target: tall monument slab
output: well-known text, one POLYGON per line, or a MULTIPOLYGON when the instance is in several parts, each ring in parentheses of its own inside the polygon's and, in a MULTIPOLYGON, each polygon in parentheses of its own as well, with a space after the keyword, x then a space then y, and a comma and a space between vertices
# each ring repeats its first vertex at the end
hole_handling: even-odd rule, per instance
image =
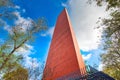
POLYGON ((55 28, 54 33, 52 39, 52 40, 49 51, 45 67, 43 75, 43 79, 46 80, 70 80, 68 79, 76 78, 82 76, 87 73, 86 72, 84 62, 82 58, 82 55, 80 53, 80 49, 79 49, 77 41, 74 34, 70 20, 66 9, 64 9, 58 17, 55 28))

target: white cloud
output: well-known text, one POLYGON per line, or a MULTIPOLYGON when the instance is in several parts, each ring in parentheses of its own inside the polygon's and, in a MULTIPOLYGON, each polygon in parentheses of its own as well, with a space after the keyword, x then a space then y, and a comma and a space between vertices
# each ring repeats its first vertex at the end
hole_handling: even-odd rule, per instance
POLYGON ((10 25, 5 25, 4 28, 6 31, 10 32, 11 30, 12 29, 8 26, 10 25))
POLYGON ((0 44, 1 46, 4 42, 4 41, 1 37, 0 39, 0 44))
POLYGON ((25 9, 22 10, 24 14, 26 11, 25 9))
POLYGON ((99 30, 95 29, 94 29, 96 25, 97 27, 96 23, 99 17, 103 17, 107 16, 104 14, 106 14, 104 10, 106 9, 103 7, 97 7, 97 6, 92 4, 92 5, 87 4, 87 0, 68 0, 68 1, 65 5, 65 3, 63 4, 62 2, 62 6, 65 6, 68 10, 72 24, 74 31, 76 35, 77 39, 79 45, 82 50, 87 51, 95 49, 97 49, 100 42, 101 37, 97 37, 101 35, 101 32, 99 30))
POLYGON ((85 60, 89 60, 91 58, 92 54, 87 54, 89 55, 82 55, 83 59, 85 60))
MULTIPOLYGON (((32 23, 32 19, 28 17, 26 18, 22 17, 20 13, 21 12, 16 11, 12 13, 17 17, 17 20, 14 21, 16 22, 14 22, 17 27, 20 28, 21 31, 26 32, 27 29, 31 27, 32 23)), ((12 27, 9 25, 4 21, 3 20, 4 25, 4 29, 10 33, 12 34, 12 27)))
POLYGON ((2 71, 0 74, 0 79, 2 79, 4 74, 2 71))
POLYGON ((11 35, 12 33, 12 27, 11 29, 10 25, 8 25, 5 21, 4 30, 5 30, 9 32, 11 35))
POLYGON ((16 5, 15 7, 16 9, 20 9, 20 6, 16 5))
POLYGON ((23 65, 26 67, 37 67, 39 63, 37 59, 35 58, 30 57, 30 55, 35 53, 34 47, 30 45, 26 44, 24 45, 28 48, 21 47, 17 50, 16 54, 21 55, 23 56, 24 60, 23 65))
POLYGON ((1 25, 5 26, 3 28, 3 29, 9 32, 10 33, 11 33, 11 29, 9 25, 8 26, 7 22, 1 19, 0 18, 1 25))
POLYGON ((27 25, 30 23, 30 18, 26 18, 28 19, 21 17, 20 12, 17 11, 12 13, 15 14, 18 18, 15 22, 15 24, 19 24, 23 23, 27 25))
POLYGON ((54 31, 54 27, 50 27, 45 33, 41 33, 41 36, 51 36, 52 37, 54 31))
POLYGON ((25 32, 29 26, 30 27, 31 27, 32 21, 32 19, 28 17, 26 18, 23 17, 19 14, 21 13, 17 11, 12 13, 17 16, 18 19, 15 21, 16 26, 17 25, 21 25, 23 31, 25 32))
POLYGON ((25 47, 27 48, 21 47, 17 49, 17 53, 22 54, 25 56, 26 55, 31 55, 29 54, 33 53, 34 48, 33 47, 33 46, 26 44, 25 43, 25 47))
POLYGON ((100 63, 98 67, 98 70, 100 71, 104 70, 103 69, 104 64, 100 63))
POLYGON ((24 58, 27 58, 23 61, 25 61, 24 64, 25 67, 30 68, 30 67, 35 68, 39 66, 39 62, 38 62, 37 58, 33 58, 28 56, 24 58))
POLYGON ((67 7, 67 4, 64 3, 60 4, 64 7, 67 7))

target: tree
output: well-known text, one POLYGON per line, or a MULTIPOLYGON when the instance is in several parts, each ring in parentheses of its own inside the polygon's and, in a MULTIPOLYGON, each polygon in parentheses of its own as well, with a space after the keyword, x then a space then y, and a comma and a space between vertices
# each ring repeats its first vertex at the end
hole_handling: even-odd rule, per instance
POLYGON ((11 0, 10 0, 0 0, 0 7, 7 6, 13 3, 12 2, 11 0))
POLYGON ((110 11, 109 17, 110 16, 109 18, 100 19, 102 20, 102 25, 100 26, 104 25, 103 30, 102 38, 103 44, 102 44, 104 48, 105 52, 105 54, 102 54, 101 57, 102 63, 104 64, 103 71, 108 74, 110 75, 117 80, 120 80, 120 76, 118 76, 120 73, 120 0, 92 0, 96 2, 98 6, 102 6, 105 2, 106 6, 106 11, 110 11))
MULTIPOLYGON (((22 58, 23 58, 21 54, 18 54, 18 52, 19 48, 24 47, 25 49, 29 49, 28 48, 25 44, 27 44, 33 40, 35 35, 41 31, 41 30, 45 30, 47 29, 47 25, 45 19, 41 18, 36 19, 38 20, 32 20, 32 18, 29 22, 29 24, 25 24, 25 22, 22 22, 18 24, 10 25, 9 30, 7 33, 8 33, 8 38, 4 43, 0 45, 0 73, 2 74, 8 71, 10 72, 15 69, 19 67, 19 65, 18 65, 22 58)), ((0 24, 3 24, 1 25, 0 26, 0 27, 4 27, 5 26, 4 23, 5 21, 8 25, 10 23, 5 19, 17 20, 13 18, 17 18, 17 16, 18 15, 14 14, 15 9, 14 11, 15 4, 12 1, 14 0, 0 0, 0 24)))
POLYGON ((6 23, 6 20, 5 19, 11 20, 15 19, 17 16, 14 14, 12 13, 16 10, 15 7, 16 6, 13 1, 15 0, 0 0, 0 26, 4 26, 3 25, 5 23, 3 21, 5 20, 6 23), (1 24, 2 24, 2 25, 1 25, 1 24))
POLYGON ((28 70, 22 67, 21 67, 17 68, 17 69, 12 71, 5 74, 4 73, 3 79, 6 80, 28 80, 28 70))
POLYGON ((120 70, 119 72, 116 68, 115 70, 113 66, 112 66, 108 68, 104 68, 103 71, 107 73, 109 73, 109 75, 113 77, 117 80, 120 80, 119 74, 120 76, 120 70), (112 67, 113 67, 113 68, 112 69, 112 67))
POLYGON ((37 62, 37 64, 35 60, 34 61, 33 59, 32 64, 29 68, 28 66, 28 70, 29 76, 28 75, 29 80, 41 80, 43 75, 44 65, 45 63, 44 62, 41 64, 37 62))
POLYGON ((39 31, 44 29, 46 28, 43 20, 39 19, 38 22, 33 22, 32 20, 31 24, 33 25, 27 26, 26 25, 26 29, 21 27, 23 26, 22 25, 20 26, 18 25, 11 28, 11 32, 8 34, 10 36, 8 41, 6 41, 6 43, 0 46, 0 54, 1 58, 0 56, 1 60, 0 58, 1 61, 0 66, 0 70, 1 70, 6 66, 7 66, 8 63, 9 65, 9 59, 11 64, 13 58, 15 62, 16 60, 17 62, 20 58, 18 57, 17 59, 17 56, 21 56, 22 55, 17 55, 13 54, 18 51, 17 50, 21 47, 27 48, 25 47, 28 47, 24 44, 26 43, 31 39, 32 39, 35 33, 39 32, 39 31))
POLYGON ((93 1, 95 1, 98 6, 102 6, 104 2, 105 4, 106 2, 106 10, 109 10, 113 8, 113 9, 118 8, 120 8, 120 0, 87 0, 91 3, 93 1))

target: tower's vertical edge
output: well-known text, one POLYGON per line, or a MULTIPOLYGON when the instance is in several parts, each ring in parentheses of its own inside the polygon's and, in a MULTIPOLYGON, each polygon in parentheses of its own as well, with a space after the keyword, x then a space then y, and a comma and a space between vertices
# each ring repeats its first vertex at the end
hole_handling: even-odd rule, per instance
POLYGON ((66 9, 64 9, 58 17, 55 28, 54 33, 52 39, 52 40, 49 51, 45 67, 43 76, 44 80, 57 80, 62 79, 60 80, 75 78, 79 77, 85 74, 86 72, 84 62, 80 53, 80 49, 79 48, 73 31, 69 17, 66 9))
POLYGON ((80 66, 80 71, 82 74, 82 75, 86 74, 85 65, 81 54, 80 53, 80 49, 77 42, 73 29, 71 23, 68 13, 65 7, 65 10, 68 20, 71 33, 73 41, 75 47, 76 55, 78 60, 79 68, 80 66))

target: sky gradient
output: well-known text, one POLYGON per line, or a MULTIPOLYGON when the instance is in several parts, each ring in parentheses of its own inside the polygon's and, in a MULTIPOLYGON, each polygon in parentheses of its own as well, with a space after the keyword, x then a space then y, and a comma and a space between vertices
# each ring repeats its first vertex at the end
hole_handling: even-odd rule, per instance
MULTIPOLYGON (((18 19, 19 20, 15 21, 15 24, 18 24, 23 21, 27 23, 32 19, 35 20, 42 17, 46 19, 48 27, 48 30, 40 33, 36 35, 36 37, 35 41, 31 44, 26 44, 29 48, 29 50, 26 50, 22 48, 20 48, 20 52, 24 53, 26 58, 25 62, 27 63, 24 65, 28 66, 31 65, 31 60, 35 60, 35 64, 33 65, 37 66, 39 62, 40 63, 41 63, 46 60, 46 59, 51 41, 52 37, 52 36, 56 22, 58 16, 64 8, 67 8, 70 18, 75 34, 80 48, 80 51, 83 56, 84 60, 86 60, 88 64, 92 65, 96 64, 98 65, 98 69, 101 70, 102 66, 99 59, 100 59, 99 55, 103 52, 102 51, 99 46, 99 45, 101 42, 101 35, 102 29, 101 31, 94 28, 97 26, 96 22, 97 22, 99 17, 106 17, 105 13, 106 14, 104 6, 102 7, 97 7, 94 3, 90 5, 87 2, 87 0, 48 0, 19 0, 15 1, 16 5, 16 9, 15 14, 17 15, 18 19)), ((4 37, 0 37, 0 42, 4 41, 4 37)), ((4 29, 7 30, 9 30, 9 28, 7 24, 4 29)), ((0 35, 6 35, 5 33, 3 34, 3 30, 1 30, 0 35)))

